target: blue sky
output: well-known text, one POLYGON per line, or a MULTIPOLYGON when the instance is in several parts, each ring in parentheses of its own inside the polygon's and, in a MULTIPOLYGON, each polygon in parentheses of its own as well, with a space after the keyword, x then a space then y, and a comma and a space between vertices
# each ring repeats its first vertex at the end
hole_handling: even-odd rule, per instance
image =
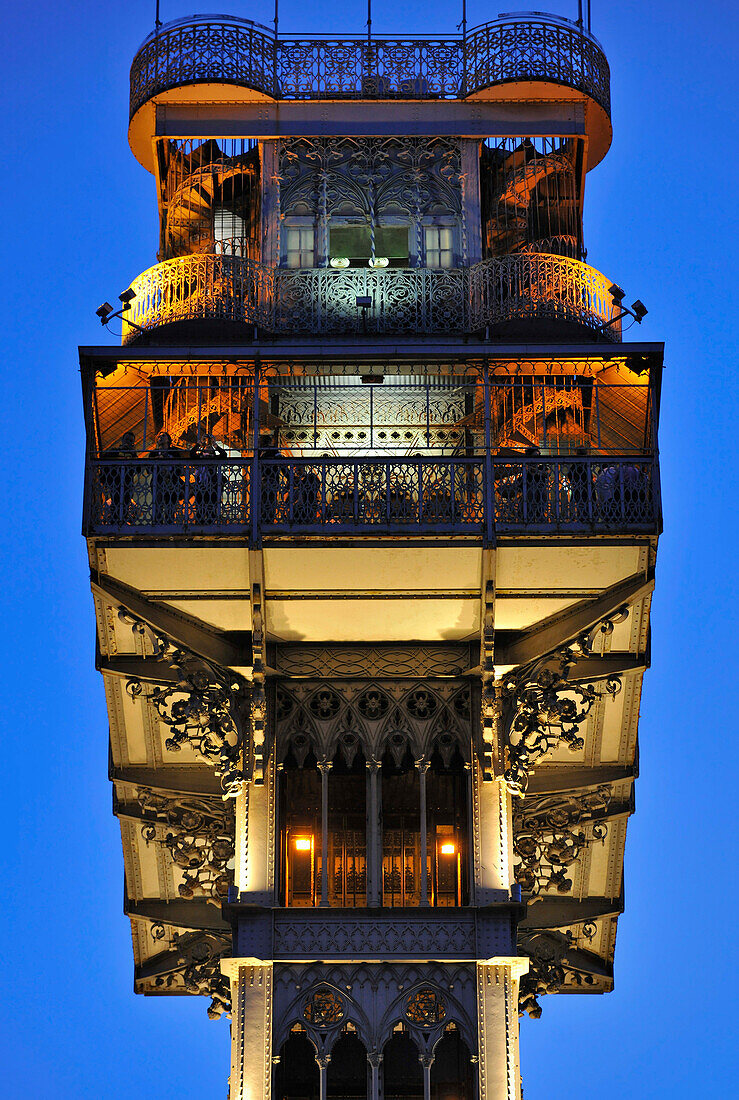
MULTIPOLYGON (((1 608, 6 654, 2 765, 4 774, 2 872, 6 989, 2 1009, 2 1096, 10 1098, 226 1097, 228 1025, 207 1021, 204 1000, 134 998, 129 927, 122 914, 122 857, 107 778, 107 729, 101 680, 94 672, 93 618, 80 525, 83 441, 76 345, 102 339, 94 309, 154 262, 157 243, 156 206, 152 179, 133 161, 126 140, 128 66, 140 41, 153 26, 154 2, 9 5, 4 16, 5 199, 3 284, 4 450, 1 608)), ((546 998, 542 1020, 522 1023, 522 1058, 526 1100, 561 1100, 596 1089, 600 1100, 736 1095, 735 1008, 736 813, 729 773, 737 758, 728 696, 735 677, 734 644, 737 472, 733 436, 737 411, 734 344, 736 325, 736 8, 727 0, 708 6, 681 0, 610 4, 593 0, 593 30, 604 44, 612 69, 614 145, 603 163, 589 177, 585 218, 589 261, 647 304, 649 315, 634 335, 667 342, 661 436, 665 523, 653 610, 653 659, 641 704, 641 773, 626 855, 626 912, 619 922, 615 992, 606 997, 546 998)), ((387 0, 375 0, 373 32, 451 32, 461 14, 436 0, 406 0, 402 18, 387 0)), ((345 5, 341 24, 314 0, 284 0, 280 17, 284 30, 362 32, 364 7, 345 5)), ((269 22, 272 8, 233 4, 231 13, 269 22)), ((161 0, 163 20, 191 13, 177 0, 161 0)), ((469 0, 470 25, 497 14, 469 0)), ((575 17, 576 2, 553 2, 557 13, 575 17)))

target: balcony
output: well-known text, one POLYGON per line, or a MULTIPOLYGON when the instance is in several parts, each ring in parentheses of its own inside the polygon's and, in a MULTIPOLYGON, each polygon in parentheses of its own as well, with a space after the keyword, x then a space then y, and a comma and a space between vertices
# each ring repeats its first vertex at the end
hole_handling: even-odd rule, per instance
POLYGON ((135 295, 124 323, 123 344, 139 338, 141 334, 177 322, 228 321, 276 334, 317 335, 345 333, 394 334, 464 333, 519 324, 575 327, 617 342, 622 332, 608 288, 612 282, 593 268, 579 261, 552 254, 521 253, 483 261, 468 268, 445 270, 423 269, 272 269, 240 256, 200 254, 168 260, 147 270, 130 284, 135 295), (371 305, 363 308, 356 300, 371 299, 371 305))
POLYGON ((245 537, 307 535, 462 535, 491 537, 496 534, 604 534, 657 533, 659 521, 659 494, 656 461, 650 456, 619 456, 505 457, 489 455, 475 458, 339 459, 333 457, 304 459, 222 458, 184 459, 88 460, 84 524, 86 535, 202 535, 218 533, 245 537))
POLYGON ((383 38, 349 37, 312 39, 293 36, 276 37, 270 29, 248 20, 218 16, 194 16, 167 23, 145 40, 132 62, 130 82, 130 117, 153 96, 172 88, 200 82, 231 84, 248 88, 275 99, 293 100, 330 99, 462 99, 491 86, 518 81, 555 83, 585 93, 610 116, 610 76, 608 63, 597 40, 580 26, 556 16, 534 13, 516 18, 503 18, 472 29, 464 36, 383 38))

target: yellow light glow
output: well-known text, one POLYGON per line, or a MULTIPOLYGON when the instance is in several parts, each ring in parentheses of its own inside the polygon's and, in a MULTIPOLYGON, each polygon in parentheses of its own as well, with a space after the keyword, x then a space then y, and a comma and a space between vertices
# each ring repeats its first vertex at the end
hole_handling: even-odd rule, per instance
POLYGON ((311 837, 295 837, 295 847, 297 851, 310 851, 311 847, 311 837))
POLYGON ((454 855, 456 852, 456 845, 452 842, 446 842, 441 844, 440 849, 441 854, 446 855, 454 855))

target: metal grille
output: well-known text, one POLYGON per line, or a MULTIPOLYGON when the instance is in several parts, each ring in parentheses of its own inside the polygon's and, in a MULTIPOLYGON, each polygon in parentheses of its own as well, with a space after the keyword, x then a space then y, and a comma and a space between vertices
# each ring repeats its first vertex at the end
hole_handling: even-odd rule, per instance
POLYGON ((133 60, 130 79, 130 117, 151 97, 166 89, 193 82, 210 81, 243 85, 280 99, 361 98, 458 99, 493 84, 521 80, 541 80, 563 84, 586 93, 610 113, 610 71, 604 53, 593 37, 577 26, 556 17, 497 20, 473 29, 464 37, 434 38, 276 38, 268 29, 246 20, 201 16, 166 24, 144 42, 133 60))
POLYGON ((122 343, 135 339, 140 332, 177 321, 218 319, 258 326, 268 332, 324 334, 346 332, 399 333, 412 332, 465 332, 510 322, 539 320, 565 322, 602 332, 608 340, 621 340, 620 322, 603 329, 617 314, 609 290, 611 281, 590 266, 561 256, 518 253, 455 270, 275 270, 232 255, 194 255, 166 261, 145 271, 130 285, 135 294, 129 316, 131 326, 124 319, 122 343), (356 299, 369 298, 372 304, 363 308, 356 299))

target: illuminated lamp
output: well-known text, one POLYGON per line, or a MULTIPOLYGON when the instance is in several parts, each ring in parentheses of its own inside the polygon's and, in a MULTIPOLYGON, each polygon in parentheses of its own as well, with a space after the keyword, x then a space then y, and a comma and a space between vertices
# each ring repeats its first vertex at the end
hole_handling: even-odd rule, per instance
POLYGON ((295 847, 297 851, 305 852, 311 850, 311 837, 295 837, 295 847))
POLYGON ((389 263, 389 257, 376 257, 368 260, 368 266, 371 268, 379 268, 379 269, 388 267, 389 263))
POLYGON ((330 266, 335 269, 342 269, 350 267, 350 262, 349 258, 345 257, 332 257, 330 260, 330 266))
POLYGON ((440 846, 440 853, 443 855, 452 855, 456 854, 456 846, 454 842, 443 842, 440 846))

